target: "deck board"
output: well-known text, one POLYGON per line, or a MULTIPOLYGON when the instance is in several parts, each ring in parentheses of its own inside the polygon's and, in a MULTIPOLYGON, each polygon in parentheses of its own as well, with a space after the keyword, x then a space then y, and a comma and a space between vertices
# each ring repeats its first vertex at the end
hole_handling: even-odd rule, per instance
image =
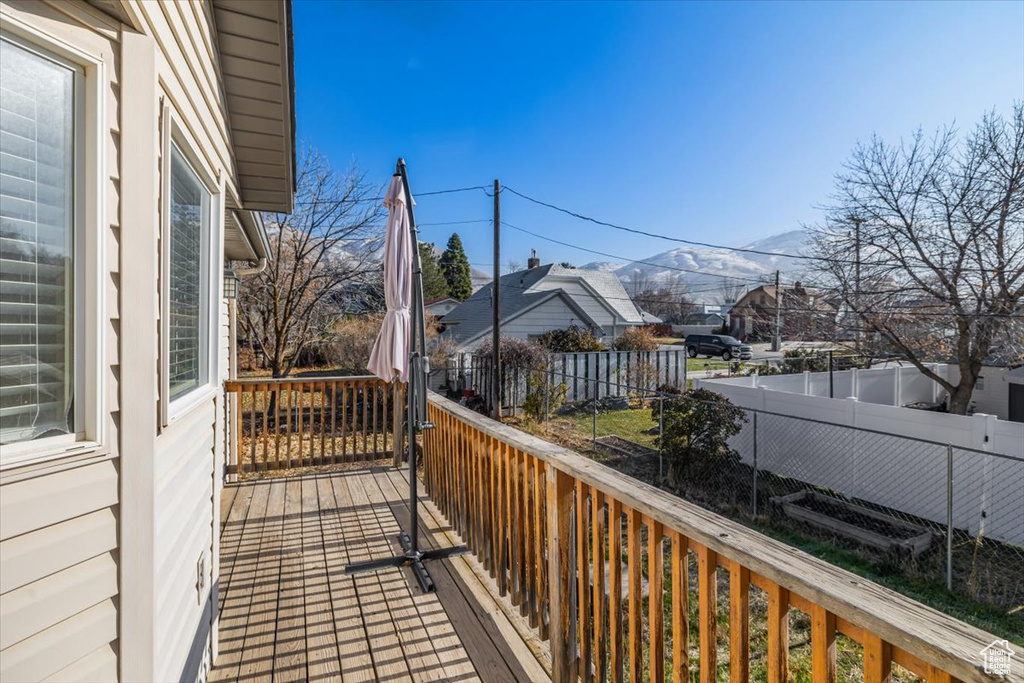
MULTIPOLYGON (((526 649, 506 623, 499 628, 500 611, 476 585, 471 590, 449 560, 433 562, 429 566, 438 591, 423 595, 408 569, 395 568, 351 577, 343 572, 349 562, 391 556, 400 550, 394 538, 408 520, 408 482, 391 468, 369 466, 363 469, 245 482, 224 488, 222 513, 220 654, 209 680, 473 681, 504 682, 539 680, 537 661, 522 662, 526 649)), ((426 548, 451 545, 449 536, 434 533, 440 526, 421 504, 421 541, 426 548)))

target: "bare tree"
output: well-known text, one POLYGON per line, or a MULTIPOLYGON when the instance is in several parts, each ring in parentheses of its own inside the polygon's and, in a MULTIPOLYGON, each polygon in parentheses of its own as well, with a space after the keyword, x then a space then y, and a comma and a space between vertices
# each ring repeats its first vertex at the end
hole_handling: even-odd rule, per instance
POLYGON ((719 284, 718 293, 722 299, 722 303, 736 303, 747 292, 748 288, 746 284, 741 280, 730 278, 722 278, 719 284))
POLYGON ((522 265, 519 261, 512 259, 507 262, 506 268, 508 273, 514 273, 522 270, 522 265))
MULTIPOLYGON (((1001 344, 1021 344, 1020 323, 1024 308, 1024 104, 1018 102, 1008 120, 992 112, 961 140, 956 130, 948 127, 929 139, 919 132, 908 142, 892 145, 877 138, 857 146, 844 171, 837 176, 836 193, 824 226, 814 230, 814 249, 822 281, 850 319, 857 337, 864 333, 908 360, 948 392, 950 412, 965 414, 984 360, 1001 344), (960 377, 956 384, 927 367, 927 361, 951 359, 959 363, 960 377)), ((1014 350, 999 348, 1004 356, 1014 350)))
POLYGON ((289 374, 301 352, 327 333, 339 318, 339 304, 360 298, 359 292, 365 289, 365 300, 376 300, 379 289, 380 265, 377 255, 381 244, 383 209, 375 196, 379 190, 366 182, 364 175, 353 168, 342 174, 332 168, 325 157, 313 148, 301 152, 297 170, 295 209, 292 214, 264 214, 270 245, 270 262, 263 272, 242 281, 239 293, 240 322, 247 341, 262 353, 275 378, 289 374))
POLYGON ((638 307, 647 312, 657 316, 667 323, 680 323, 690 314, 696 312, 696 306, 691 302, 685 281, 679 276, 671 277, 659 282, 655 281, 647 276, 642 276, 639 283, 632 283, 634 292, 633 301, 638 307))

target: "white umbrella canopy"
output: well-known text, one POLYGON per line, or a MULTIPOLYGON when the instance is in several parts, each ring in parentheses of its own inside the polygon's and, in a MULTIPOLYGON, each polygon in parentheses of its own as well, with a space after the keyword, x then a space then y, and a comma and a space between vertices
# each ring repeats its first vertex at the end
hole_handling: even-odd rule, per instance
POLYGON ((371 353, 367 369, 379 378, 389 382, 396 380, 406 382, 409 375, 410 338, 411 324, 413 246, 402 178, 396 174, 392 179, 382 204, 389 210, 384 251, 384 274, 386 313, 371 353))

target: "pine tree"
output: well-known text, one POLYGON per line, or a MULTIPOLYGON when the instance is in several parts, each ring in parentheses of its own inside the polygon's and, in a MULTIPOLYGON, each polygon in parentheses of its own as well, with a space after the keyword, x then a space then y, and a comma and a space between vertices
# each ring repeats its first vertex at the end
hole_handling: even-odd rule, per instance
POLYGON ((425 301, 431 301, 445 298, 449 296, 448 283, 441 269, 434 243, 419 243, 419 252, 422 272, 423 296, 425 301))
POLYGON ((457 233, 453 233, 449 239, 445 250, 440 259, 440 266, 448 285, 448 295, 461 301, 467 299, 472 293, 472 286, 469 263, 460 238, 457 233))

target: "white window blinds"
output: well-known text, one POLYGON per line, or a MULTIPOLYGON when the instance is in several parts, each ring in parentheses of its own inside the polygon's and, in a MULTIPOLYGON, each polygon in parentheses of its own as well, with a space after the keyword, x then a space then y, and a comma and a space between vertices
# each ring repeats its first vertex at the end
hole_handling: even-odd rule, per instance
POLYGON ((73 318, 73 221, 74 71, 5 40, 0 40, 0 445, 74 432, 73 407, 72 326, 73 318))
POLYGON ((207 342, 209 309, 209 249, 205 247, 209 241, 210 195, 188 163, 176 147, 172 145, 169 259, 169 353, 168 366, 170 399, 174 400, 206 382, 208 346, 207 342))

